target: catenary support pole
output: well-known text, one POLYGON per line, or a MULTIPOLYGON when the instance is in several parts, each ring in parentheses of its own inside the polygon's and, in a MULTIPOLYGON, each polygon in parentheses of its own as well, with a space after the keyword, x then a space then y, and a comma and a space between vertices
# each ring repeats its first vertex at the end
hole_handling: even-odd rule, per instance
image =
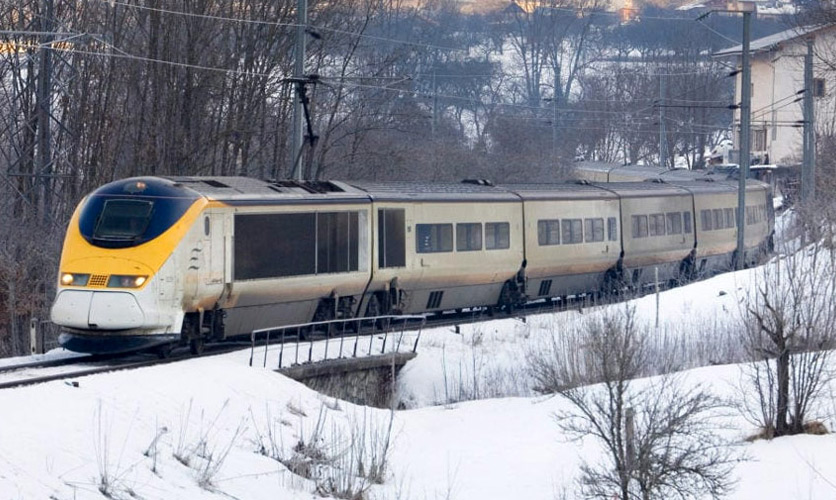
POLYGON ((804 87, 803 112, 803 137, 801 189, 801 200, 803 205, 809 205, 815 199, 815 156, 816 152, 815 139, 814 102, 813 57, 813 49, 814 39, 811 37, 806 40, 807 48, 804 61, 804 87))
MULTIPOLYGON (((302 152, 303 144, 303 138, 304 112, 301 94, 298 90, 294 93, 292 136, 290 153, 293 164, 291 168, 293 178, 299 181, 303 180, 303 156, 302 152)), ((306 42, 307 10, 307 0, 298 0, 297 9, 296 45, 294 75, 296 81, 294 85, 300 86, 304 77, 304 64, 306 56, 306 42)))
POLYGON ((746 222, 745 211, 746 203, 745 199, 746 183, 749 174, 750 154, 751 84, 750 49, 750 39, 751 11, 743 11, 742 69, 741 96, 740 146, 738 196, 737 231, 737 245, 735 267, 738 271, 743 268, 745 251, 745 228, 746 222))

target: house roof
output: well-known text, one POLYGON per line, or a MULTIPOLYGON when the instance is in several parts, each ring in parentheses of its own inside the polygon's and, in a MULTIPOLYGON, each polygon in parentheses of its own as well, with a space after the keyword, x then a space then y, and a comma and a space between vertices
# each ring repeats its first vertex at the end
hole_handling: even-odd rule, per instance
MULTIPOLYGON (((824 29, 836 27, 836 24, 819 25, 793 28, 751 41, 750 44, 750 54, 754 54, 762 52, 766 52, 778 47, 783 43, 794 40, 824 29)), ((717 52, 712 55, 715 57, 721 57, 741 55, 742 51, 742 44, 741 44, 717 52)))

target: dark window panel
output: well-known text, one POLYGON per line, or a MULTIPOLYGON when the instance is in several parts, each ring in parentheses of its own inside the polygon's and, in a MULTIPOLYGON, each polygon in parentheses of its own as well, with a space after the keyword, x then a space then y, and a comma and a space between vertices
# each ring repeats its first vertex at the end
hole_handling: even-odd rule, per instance
POLYGON ((378 209, 378 247, 379 268, 405 267, 405 211, 402 209, 378 209))

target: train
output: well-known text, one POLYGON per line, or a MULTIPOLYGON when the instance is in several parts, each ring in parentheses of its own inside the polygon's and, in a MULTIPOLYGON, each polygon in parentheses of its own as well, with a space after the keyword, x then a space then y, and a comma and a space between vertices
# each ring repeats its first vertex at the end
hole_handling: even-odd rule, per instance
MULTIPOLYGON (((206 343, 244 335, 262 329, 320 321, 400 314, 423 314, 472 308, 511 311, 529 302, 583 294, 620 293, 658 282, 683 282, 732 268, 736 258, 737 183, 687 179, 658 182, 593 183, 585 181, 548 184, 493 184, 484 180, 448 183, 345 181, 268 181, 245 177, 162 176, 121 179, 95 189, 80 202, 69 223, 60 260, 56 295, 50 319, 61 328, 59 343, 69 350, 91 353, 163 350, 179 344, 200 353, 206 343)), ((770 191, 766 184, 748 179, 746 186, 744 263, 755 265, 771 252, 774 222, 770 191)))

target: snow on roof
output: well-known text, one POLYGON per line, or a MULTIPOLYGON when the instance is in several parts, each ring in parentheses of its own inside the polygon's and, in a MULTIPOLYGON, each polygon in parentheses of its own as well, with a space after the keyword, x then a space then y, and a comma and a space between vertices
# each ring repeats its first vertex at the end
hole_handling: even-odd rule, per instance
MULTIPOLYGON (((836 24, 821 25, 793 28, 754 40, 750 42, 750 53, 756 53, 769 51, 777 47, 781 44, 807 35, 820 30, 836 26, 836 24)), ((719 51, 713 54, 714 57, 723 57, 735 55, 740 55, 742 52, 742 45, 738 45, 719 51)))

